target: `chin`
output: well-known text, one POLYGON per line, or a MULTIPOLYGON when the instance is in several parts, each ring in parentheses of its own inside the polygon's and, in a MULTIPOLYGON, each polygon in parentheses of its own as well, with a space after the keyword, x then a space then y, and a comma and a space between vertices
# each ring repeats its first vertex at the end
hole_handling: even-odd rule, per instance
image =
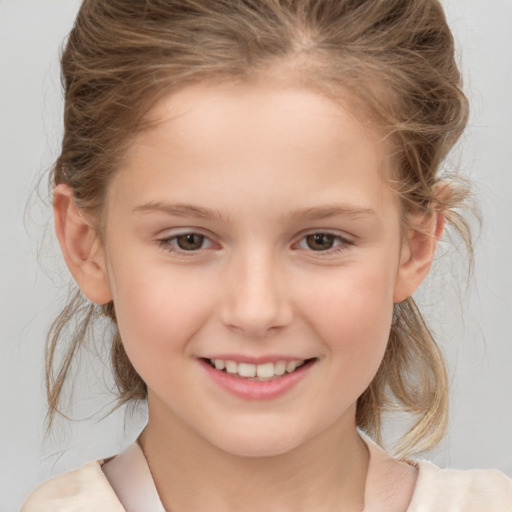
POLYGON ((236 440, 230 439, 229 442, 223 443, 218 445, 218 448, 231 455, 246 458, 264 458, 280 456, 290 452, 297 448, 300 443, 294 443, 289 440, 265 439, 254 439, 236 440))
POLYGON ((284 429, 268 428, 260 427, 256 424, 249 428, 242 429, 234 428, 226 428, 225 424, 222 429, 216 431, 211 429, 207 432, 203 432, 203 439, 212 446, 228 454, 239 457, 253 458, 264 457, 272 457, 282 455, 293 450, 302 444, 305 440, 299 438, 292 433, 284 429))

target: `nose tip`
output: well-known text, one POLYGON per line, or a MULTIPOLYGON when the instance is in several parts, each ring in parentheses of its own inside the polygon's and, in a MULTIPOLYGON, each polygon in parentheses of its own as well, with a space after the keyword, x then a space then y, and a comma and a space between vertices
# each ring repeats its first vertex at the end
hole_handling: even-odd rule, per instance
POLYGON ((264 284, 260 284, 260 290, 250 290, 247 283, 241 285, 236 295, 232 296, 228 306, 225 310, 224 317, 224 323, 233 330, 238 331, 253 337, 262 337, 273 332, 280 330, 291 322, 291 310, 283 297, 277 295, 275 290, 269 289, 263 289, 264 284))
POLYGON ((238 305, 236 313, 231 315, 229 319, 225 323, 229 328, 250 337, 257 338, 262 338, 272 333, 283 329, 288 323, 280 314, 269 314, 269 310, 268 305, 263 312, 260 307, 254 307, 250 309, 245 307, 244 310, 238 305))
POLYGON ((261 338, 284 328, 292 321, 293 313, 283 277, 272 265, 244 265, 245 269, 230 275, 225 291, 225 298, 222 308, 222 319, 224 324, 231 329, 251 337, 261 338))

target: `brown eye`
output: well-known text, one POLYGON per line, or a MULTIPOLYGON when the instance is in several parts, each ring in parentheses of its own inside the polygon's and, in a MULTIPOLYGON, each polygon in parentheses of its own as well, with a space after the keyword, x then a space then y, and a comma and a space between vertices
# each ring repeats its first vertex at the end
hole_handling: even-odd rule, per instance
POLYGON ((181 235, 175 237, 176 244, 181 250, 188 251, 193 251, 198 250, 202 248, 205 240, 205 237, 202 235, 194 233, 189 233, 181 235))
POLYGON ((305 239, 306 243, 309 248, 315 251, 323 251, 331 249, 335 245, 335 241, 339 238, 334 235, 327 233, 316 233, 306 236, 305 239))

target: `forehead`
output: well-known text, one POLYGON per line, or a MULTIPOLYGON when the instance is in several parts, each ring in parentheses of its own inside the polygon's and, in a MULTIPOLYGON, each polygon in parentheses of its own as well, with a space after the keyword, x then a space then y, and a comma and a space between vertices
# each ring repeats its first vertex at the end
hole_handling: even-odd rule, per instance
POLYGON ((288 80, 273 77, 265 81, 262 77, 248 81, 238 82, 226 81, 212 85, 201 83, 187 86, 165 96, 156 103, 146 116, 146 129, 134 140, 133 149, 168 136, 176 144, 196 141, 196 150, 209 150, 213 153, 222 147, 219 141, 243 142, 247 149, 265 144, 269 147, 280 144, 287 144, 291 151, 301 152, 314 151, 318 154, 331 151, 337 146, 341 152, 348 146, 374 146, 379 152, 377 164, 382 172, 391 165, 387 156, 389 150, 384 135, 375 123, 355 108, 355 102, 347 95, 339 95, 336 102, 310 87, 295 85, 288 80), (307 137, 308 144, 302 144, 307 137), (206 146, 199 146, 199 141, 206 146))
POLYGON ((193 186, 197 195, 202 191, 220 190, 219 184, 229 185, 229 190, 243 195, 264 188, 269 199, 275 194, 305 194, 310 187, 334 194, 342 187, 352 191, 354 202, 364 180, 365 193, 371 190, 374 199, 381 198, 385 190, 390 191, 388 182, 392 166, 387 143, 375 127, 362 120, 349 108, 349 97, 338 103, 311 89, 278 82, 256 80, 251 82, 190 85, 168 95, 157 102, 147 116, 149 128, 137 135, 127 152, 121 171, 116 178, 124 182, 141 180, 144 184, 158 179, 167 183, 174 194, 193 186), (286 186, 284 191, 277 188, 277 177, 286 186))

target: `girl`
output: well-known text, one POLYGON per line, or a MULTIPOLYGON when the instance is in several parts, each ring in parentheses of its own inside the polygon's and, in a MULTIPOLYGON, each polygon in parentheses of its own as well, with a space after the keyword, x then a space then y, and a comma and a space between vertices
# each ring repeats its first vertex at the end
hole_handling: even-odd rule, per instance
POLYGON ((467 108, 453 56, 453 41, 438 1, 262 0, 84 0, 62 60, 66 100, 64 141, 53 172, 55 225, 64 258, 80 289, 51 328, 48 351, 50 420, 59 409, 60 393, 73 356, 98 317, 108 318, 112 325, 112 364, 122 403, 147 398, 149 420, 139 439, 122 454, 56 478, 36 489, 23 506, 23 512, 86 510, 141 511, 319 510, 326 511, 509 511, 512 507, 512 481, 497 471, 448 472, 404 456, 434 446, 444 434, 447 404, 447 379, 442 357, 411 296, 428 272, 446 221, 469 243, 468 227, 459 213, 467 193, 459 183, 441 179, 438 167, 465 127, 467 108), (365 434, 380 440, 382 412, 398 407, 414 414, 414 423, 400 443, 401 460, 390 457, 365 434), (81 317, 62 366, 55 368, 54 357, 65 327, 81 317))

